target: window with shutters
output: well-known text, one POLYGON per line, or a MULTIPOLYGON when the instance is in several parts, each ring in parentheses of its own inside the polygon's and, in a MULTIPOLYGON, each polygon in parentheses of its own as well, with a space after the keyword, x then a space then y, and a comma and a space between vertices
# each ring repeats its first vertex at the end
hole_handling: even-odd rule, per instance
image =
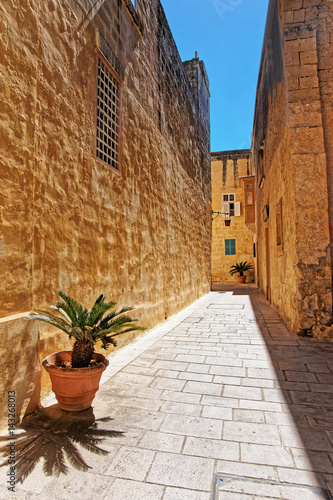
POLYGON ((235 193, 225 193, 223 194, 222 195, 222 212, 225 214, 229 214, 229 217, 236 217, 241 215, 240 212, 240 202, 237 202, 236 199, 235 193))
POLYGON ((120 83, 111 69, 100 57, 98 63, 97 90, 97 126, 96 149, 96 157, 104 163, 113 168, 119 171, 119 148, 120 126, 120 83))
POLYGON ((244 191, 245 199, 245 223, 255 223, 255 200, 254 198, 255 194, 254 193, 255 189, 254 182, 254 178, 252 179, 246 179, 244 183, 245 193, 244 191))
POLYGON ((236 239, 225 239, 225 255, 236 255, 236 239))

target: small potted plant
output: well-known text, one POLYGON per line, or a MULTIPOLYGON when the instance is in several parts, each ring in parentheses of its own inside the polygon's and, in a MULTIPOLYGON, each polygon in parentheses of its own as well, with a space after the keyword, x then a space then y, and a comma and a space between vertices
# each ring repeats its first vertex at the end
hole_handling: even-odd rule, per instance
POLYGON ((42 364, 49 374, 52 382, 52 387, 61 409, 68 411, 81 411, 90 407, 92 402, 99 387, 99 383, 102 373, 109 364, 108 360, 101 354, 94 352, 94 346, 97 341, 101 341, 102 348, 106 349, 111 344, 116 345, 115 337, 127 332, 138 330, 146 329, 133 324, 136 320, 125 314, 134 308, 130 307, 124 307, 119 311, 114 310, 115 302, 105 302, 104 294, 98 297, 90 311, 63 292, 58 290, 57 294, 63 299, 54 306, 49 306, 59 314, 53 314, 44 310, 33 310, 27 319, 43 321, 52 325, 66 333, 69 337, 74 339, 73 350, 57 352, 48 356, 43 360, 42 364))
POLYGON ((237 278, 239 283, 245 283, 246 279, 246 277, 244 274, 244 272, 249 270, 253 268, 253 265, 244 261, 231 266, 230 271, 229 271, 231 275, 238 274, 237 278))

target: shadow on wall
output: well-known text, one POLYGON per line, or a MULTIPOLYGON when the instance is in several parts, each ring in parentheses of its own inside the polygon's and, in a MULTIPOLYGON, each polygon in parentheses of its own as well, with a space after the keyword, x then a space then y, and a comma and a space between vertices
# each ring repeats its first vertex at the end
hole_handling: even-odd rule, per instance
MULTIPOLYGON (((282 482, 302 484, 304 470, 313 472, 321 488, 328 488, 333 491, 332 471, 333 429, 333 342, 307 338, 299 338, 290 333, 276 313, 268 304, 263 294, 259 294, 257 287, 244 285, 213 285, 213 291, 233 291, 233 295, 249 296, 255 317, 254 321, 258 326, 276 373, 274 384, 276 390, 280 390, 281 394, 278 399, 262 390, 273 411, 265 411, 265 420, 267 424, 271 422, 278 426, 285 450, 292 458, 298 470, 285 468, 285 479, 279 478, 282 482)), ((271 378, 263 360, 263 368, 253 370, 252 376, 261 379, 264 388, 265 377, 271 378)), ((261 462, 260 457, 256 457, 255 461, 268 466, 264 458, 261 462)), ((321 498, 333 498, 325 495, 321 498)))

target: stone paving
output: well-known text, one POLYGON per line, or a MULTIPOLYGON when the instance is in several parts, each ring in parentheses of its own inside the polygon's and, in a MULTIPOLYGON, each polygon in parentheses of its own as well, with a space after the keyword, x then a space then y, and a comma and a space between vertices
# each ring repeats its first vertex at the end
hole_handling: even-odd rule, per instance
POLYGON ((254 285, 219 286, 219 291, 212 292, 113 356, 92 409, 74 416, 58 409, 51 398, 43 403, 49 406, 40 413, 35 424, 25 425, 25 440, 20 467, 25 478, 23 484, 17 484, 15 493, 6 490, 6 467, 0 469, 0 499, 76 499, 87 498, 121 500, 255 500, 273 498, 292 500, 330 499, 333 491, 333 343, 306 338, 298 339, 290 333, 254 285), (97 446, 109 453, 93 454, 97 446))

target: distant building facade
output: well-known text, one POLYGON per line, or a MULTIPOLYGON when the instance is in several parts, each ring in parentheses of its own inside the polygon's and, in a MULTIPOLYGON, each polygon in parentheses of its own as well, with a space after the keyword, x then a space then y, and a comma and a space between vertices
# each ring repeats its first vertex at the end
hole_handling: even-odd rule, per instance
POLYGON ((332 76, 333 54, 332 34, 333 16, 333 2, 326 0, 301 1, 297 0, 270 0, 257 89, 252 148, 256 178, 257 254, 257 282, 270 302, 286 323, 295 333, 321 337, 332 337, 332 260, 333 210, 333 96, 332 76))
MULTIPOLYGON (((231 265, 246 261, 254 266, 254 256, 253 249, 255 229, 255 179, 252 171, 251 150, 238 150, 215 152, 211 153, 212 199, 213 220, 212 225, 212 283, 236 282, 236 276, 231 276, 229 272, 231 265), (226 224, 226 219, 230 219, 230 226, 226 224)), ((254 282, 254 270, 246 271, 247 282, 254 282)))
MULTIPOLYGON (((62 350, 70 345, 62 336, 35 323, 29 323, 23 318, 31 308, 44 308, 57 300, 56 291, 61 289, 89 307, 101 292, 121 305, 133 305, 141 325, 152 327, 210 290, 211 195, 210 168, 209 84, 203 62, 197 57, 183 65, 159 0, 93 0, 38 0, 15 3, 6 1, 2 4, 1 71, 2 75, 1 140, 0 310, 1 350, 4 369, 2 396, 6 398, 7 390, 17 390, 17 414, 22 415, 36 406, 48 382, 41 373, 39 360, 51 352, 62 350)), ((6 408, 5 399, 0 406, 6 408)))

